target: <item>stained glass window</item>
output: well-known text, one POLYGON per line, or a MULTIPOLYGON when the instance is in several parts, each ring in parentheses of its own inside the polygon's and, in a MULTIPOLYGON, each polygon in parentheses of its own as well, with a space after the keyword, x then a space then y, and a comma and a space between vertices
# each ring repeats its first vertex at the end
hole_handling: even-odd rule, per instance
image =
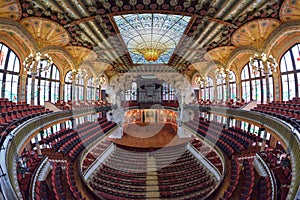
POLYGON ((114 19, 117 25, 123 40, 126 46, 127 47, 133 63, 136 64, 167 64, 176 47, 182 36, 189 22, 191 17, 187 16, 177 15, 160 14, 156 13, 146 13, 144 14, 130 14, 114 16, 114 19), (156 53, 160 54, 156 61, 147 61, 146 58, 147 51, 150 55, 152 50, 154 51, 152 55, 156 53))
MULTIPOLYGON (((58 68, 53 64, 52 64, 49 70, 44 71, 40 72, 36 77, 35 75, 35 80, 32 84, 32 75, 28 75, 27 80, 27 103, 30 103, 31 99, 31 94, 32 86, 33 83, 34 84, 34 104, 37 105, 44 105, 45 100, 46 101, 50 101, 54 104, 59 98, 60 76, 58 68)), ((42 68, 44 64, 45 61, 40 61, 41 63, 37 65, 42 68)))
POLYGON ((4 44, 0 42, 0 97, 8 98, 11 101, 17 102, 18 91, 19 85, 19 80, 20 64, 19 59, 14 52, 10 49, 4 44))
POLYGON ((300 80, 300 44, 296 44, 296 45, 289 49, 284 55, 281 59, 280 64, 281 75, 282 93, 282 99, 283 101, 287 101, 293 98, 294 97, 299 97, 300 89, 300 80))
MULTIPOLYGON (((244 66, 244 67, 241 74, 242 86, 242 98, 247 101, 253 100, 257 100, 259 102, 265 103, 267 99, 266 96, 266 90, 265 75, 261 72, 257 72, 253 70, 249 63, 244 66)), ((273 81, 271 73, 269 76, 269 80, 270 84, 269 83, 270 93, 270 98, 271 102, 273 99, 273 81)), ((254 63, 257 65, 262 65, 261 61, 257 62, 254 63)))

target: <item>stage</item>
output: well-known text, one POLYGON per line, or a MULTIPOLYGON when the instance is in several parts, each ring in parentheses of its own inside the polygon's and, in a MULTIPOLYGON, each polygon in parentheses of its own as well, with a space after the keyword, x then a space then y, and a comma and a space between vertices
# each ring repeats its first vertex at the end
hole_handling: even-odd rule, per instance
POLYGON ((134 123, 130 124, 124 125, 123 133, 123 137, 120 139, 110 138, 106 138, 116 144, 133 147, 148 148, 159 148, 167 146, 172 146, 184 143, 192 139, 190 138, 185 138, 183 139, 178 137, 176 127, 170 123, 134 123))

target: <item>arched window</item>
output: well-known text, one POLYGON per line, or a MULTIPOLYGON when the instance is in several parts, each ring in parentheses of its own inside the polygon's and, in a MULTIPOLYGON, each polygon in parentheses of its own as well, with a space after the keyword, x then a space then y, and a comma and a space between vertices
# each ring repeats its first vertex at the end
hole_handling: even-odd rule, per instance
POLYGON ((92 77, 88 79, 87 94, 87 100, 94 100, 95 89, 94 84, 94 78, 92 77))
MULTIPOLYGON (((37 105, 44 105, 45 100, 46 101, 50 101, 54 104, 59 98, 59 91, 60 77, 58 68, 53 64, 52 64, 50 68, 48 70, 40 72, 35 76, 34 91, 34 104, 37 105)), ((27 81, 27 102, 30 102, 31 100, 32 79, 32 75, 28 74, 27 81)), ((43 68, 47 61, 39 61, 38 67, 43 68)))
POLYGON ((85 99, 84 98, 84 79, 82 78, 78 78, 76 81, 75 87, 76 89, 75 99, 76 101, 81 100, 85 99))
POLYGON ((225 78, 217 78, 217 90, 218 98, 216 99, 221 100, 225 100, 226 94, 226 83, 225 78))
MULTIPOLYGON (((244 67, 241 74, 242 88, 242 98, 247 101, 254 100, 261 101, 259 102, 265 103, 267 99, 266 98, 266 84, 265 75, 261 72, 253 71, 252 68, 249 63, 244 66, 244 67)), ((273 98, 273 80, 271 74, 269 77, 270 87, 269 85, 270 91, 270 99, 272 102, 273 98)), ((262 65, 262 64, 261 60, 260 62, 255 62, 256 65, 262 65)))
POLYGON ((19 84, 20 64, 19 58, 16 55, 13 51, 4 44, 0 42, 0 97, 3 98, 7 98, 11 101, 17 102, 18 100, 17 96, 18 92, 19 84))
POLYGON ((207 81, 207 86, 206 99, 214 100, 214 87, 213 80, 212 78, 208 76, 207 79, 208 83, 207 81))
POLYGON ((64 101, 72 100, 72 79, 71 77, 72 71, 70 71, 66 73, 65 78, 64 93, 64 101))
POLYGON ((282 100, 285 101, 292 99, 294 97, 299 97, 299 93, 300 93, 299 89, 300 79, 300 44, 296 44, 286 52, 280 61, 281 80, 282 94, 282 100))
POLYGON ((235 72, 230 71, 229 76, 230 77, 229 81, 230 93, 230 97, 228 98, 235 99, 236 97, 236 77, 234 73, 235 72))

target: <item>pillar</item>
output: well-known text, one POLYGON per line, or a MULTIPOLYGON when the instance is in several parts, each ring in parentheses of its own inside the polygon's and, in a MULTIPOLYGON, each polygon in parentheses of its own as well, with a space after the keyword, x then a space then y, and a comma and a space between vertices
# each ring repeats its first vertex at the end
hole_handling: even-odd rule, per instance
POLYGON ((274 98, 273 96, 274 101, 280 101, 280 90, 279 83, 280 85, 279 80, 279 76, 278 72, 273 72, 273 78, 274 82, 273 80, 274 86, 273 84, 274 89, 273 87, 274 93, 274 98))
POLYGON ((62 82, 60 84, 60 91, 59 89, 60 92, 59 97, 60 95, 60 100, 64 101, 64 93, 65 91, 64 90, 65 86, 64 88, 65 84, 66 83, 62 82))
POLYGON ((26 102, 26 90, 27 92, 26 88, 27 74, 25 74, 24 70, 22 74, 23 75, 21 75, 19 88, 18 99, 19 102, 26 102))
POLYGON ((225 80, 226 86, 226 98, 225 96, 226 100, 228 100, 229 101, 231 97, 231 93, 230 95, 231 92, 230 90, 229 79, 229 72, 226 72, 226 76, 225 80))
POLYGON ((236 80, 236 97, 240 99, 242 99, 242 90, 241 81, 240 80, 236 80))

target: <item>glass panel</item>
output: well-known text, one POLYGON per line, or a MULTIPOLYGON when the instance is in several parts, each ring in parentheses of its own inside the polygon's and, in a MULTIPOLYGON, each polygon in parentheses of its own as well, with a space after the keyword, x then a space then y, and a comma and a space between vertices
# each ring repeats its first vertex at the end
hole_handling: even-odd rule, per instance
POLYGON ((241 76, 241 80, 244 80, 249 79, 249 71, 248 67, 250 66, 246 65, 245 66, 242 71, 241 76))
POLYGON ((295 74, 290 74, 288 75, 288 79, 289 83, 288 81, 289 87, 289 98, 290 100, 297 95, 295 93, 296 89, 294 75, 295 74))
POLYGON ((242 99, 243 99, 248 102, 248 100, 249 102, 251 98, 250 95, 250 83, 249 81, 245 81, 243 82, 242 83, 242 99))
POLYGON ((67 73, 65 77, 65 82, 68 83, 72 83, 72 79, 71 78, 72 71, 71 71, 67 72, 67 73))
POLYGON ((283 75, 281 76, 282 84, 282 100, 285 101, 289 100, 289 90, 288 77, 287 75, 283 75), (286 89, 283 89, 284 88, 286 89))
POLYGON ((143 14, 128 14, 124 15, 114 16, 114 19, 116 23, 124 42, 128 49, 132 60, 134 64, 159 63, 168 63, 171 56, 174 50, 181 38, 189 22, 191 17, 187 16, 175 15, 168 14, 148 13, 143 14), (145 52, 159 52, 160 56, 156 61, 147 61, 144 57, 145 52))
POLYGON ((285 54, 285 58, 287 67, 287 71, 293 71, 293 65, 290 53, 289 51, 285 54))
POLYGON ((27 96, 26 94, 27 98, 27 104, 30 104, 31 98, 31 91, 32 79, 33 78, 29 77, 27 79, 27 87, 26 85, 27 91, 26 89, 27 96))
POLYGON ((287 66, 285 57, 286 56, 282 57, 280 64, 280 66, 281 72, 286 72, 287 70, 287 66))
POLYGON ((7 68, 8 71, 14 71, 14 62, 16 57, 14 53, 11 52, 9 58, 9 60, 7 68))
POLYGON ((64 101, 65 101, 71 100, 71 94, 72 90, 71 92, 72 85, 67 83, 65 83, 64 90, 64 101))
POLYGON ((3 85, 3 73, 0 72, 0 98, 4 98, 2 96, 2 91, 3 87, 2 89, 3 85))
POLYGON ((11 97, 11 93, 12 79, 12 75, 10 74, 6 74, 5 89, 4 93, 4 97, 10 99, 8 100, 12 100, 11 97))
POLYGON ((261 99, 261 93, 260 80, 258 79, 254 79, 256 80, 252 80, 252 98, 253 100, 257 100, 260 101, 261 99))
POLYGON ((0 69, 4 69, 4 67, 6 62, 8 51, 8 49, 4 44, 0 43, 0 48, 1 46, 0 50, 1 48, 0 54, 1 58, 0 63, 0 69))
POLYGON ((292 49, 293 57, 294 57, 294 61, 296 65, 296 69, 300 69, 300 44, 295 45, 292 49))
POLYGON ((13 102, 17 102, 19 100, 17 99, 18 93, 18 88, 19 76, 15 75, 13 75, 12 80, 12 85, 11 92, 12 90, 11 95, 11 99, 13 102))

